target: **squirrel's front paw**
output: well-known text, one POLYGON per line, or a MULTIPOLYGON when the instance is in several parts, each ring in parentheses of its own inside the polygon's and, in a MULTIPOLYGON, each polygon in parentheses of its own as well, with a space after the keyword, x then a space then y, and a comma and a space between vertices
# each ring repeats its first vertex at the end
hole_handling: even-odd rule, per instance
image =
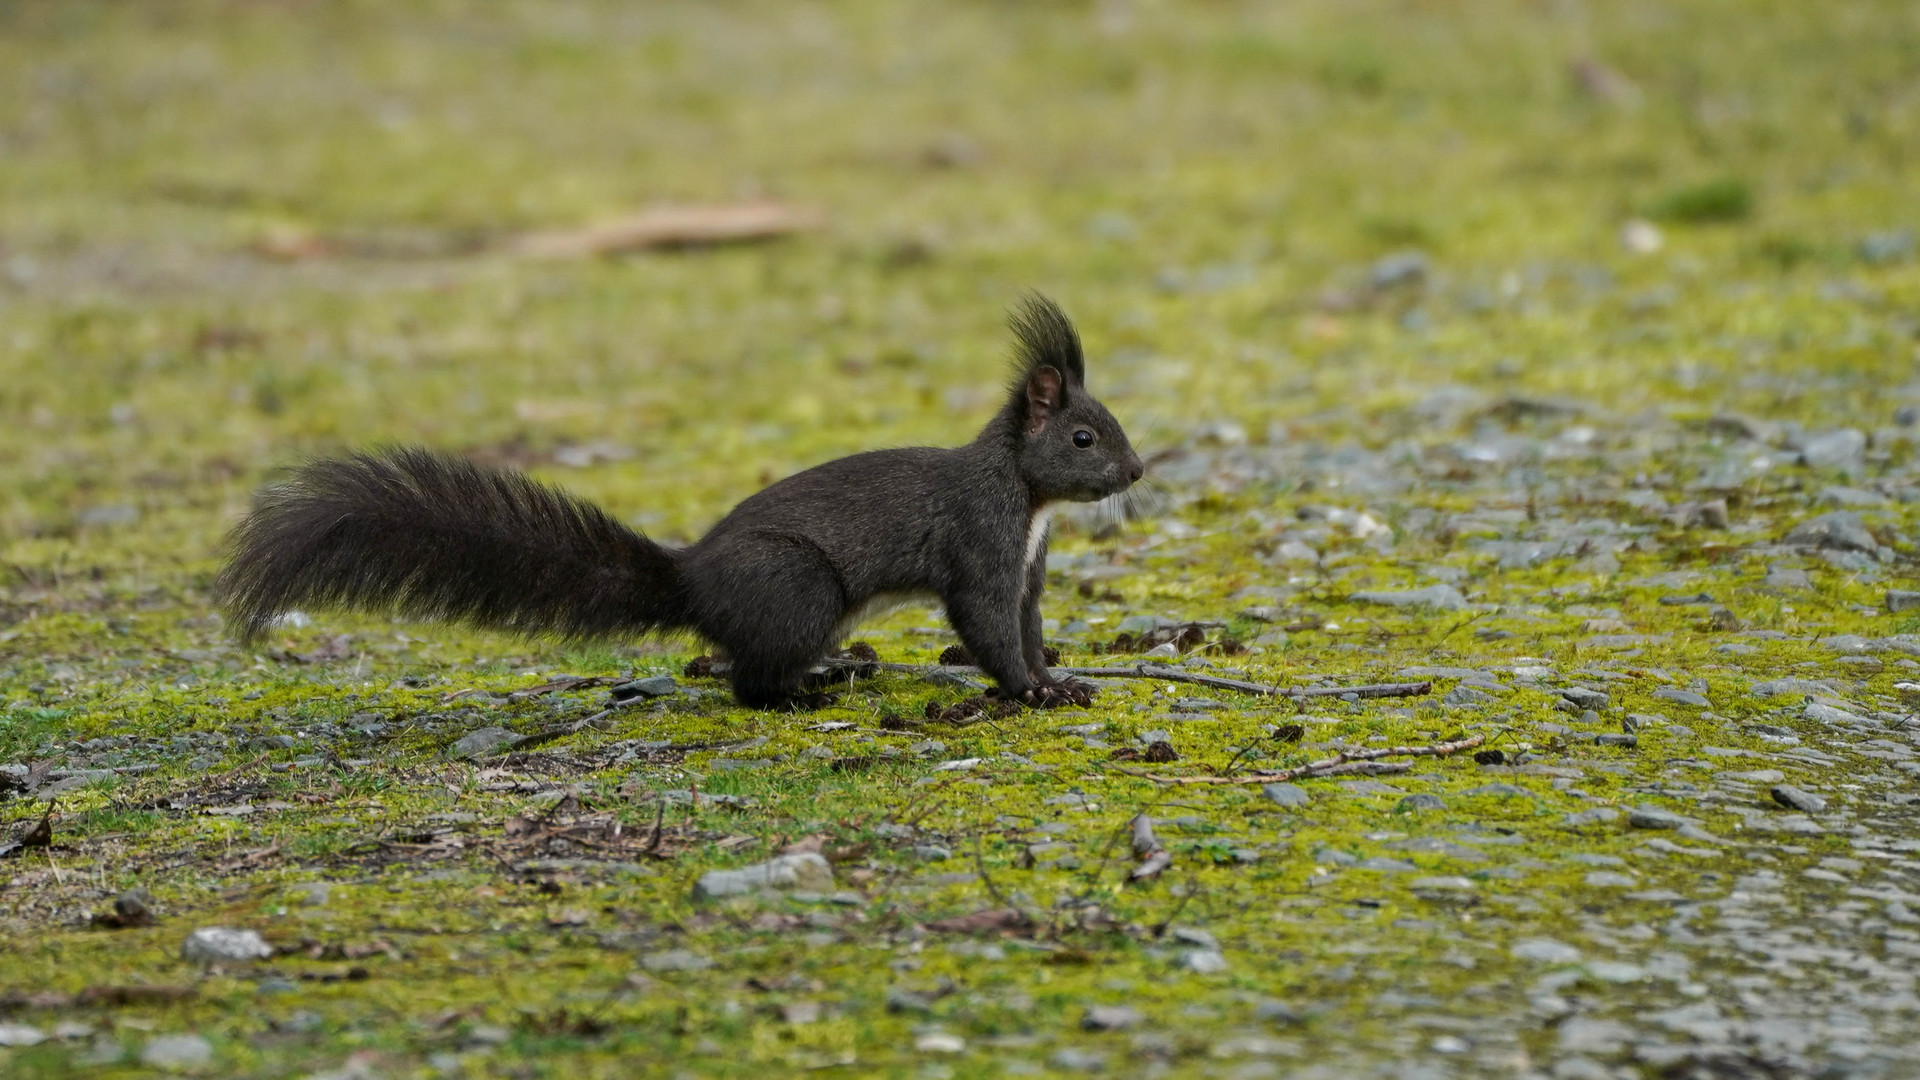
POLYGON ((775 708, 781 711, 792 713, 808 712, 829 707, 837 703, 840 697, 836 693, 796 693, 789 696, 775 708))
POLYGON ((1029 690, 1022 695, 1021 700, 1030 706, 1042 708, 1060 705, 1090 706, 1098 689, 1090 683, 1073 679, 1064 679, 1057 681, 1044 683, 1029 690))

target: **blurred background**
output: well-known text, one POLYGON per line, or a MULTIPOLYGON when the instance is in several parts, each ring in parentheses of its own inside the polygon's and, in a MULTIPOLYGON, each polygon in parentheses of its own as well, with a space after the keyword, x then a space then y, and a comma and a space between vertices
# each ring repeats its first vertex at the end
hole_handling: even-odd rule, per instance
POLYGON ((1913 184, 1920 123, 1920 9, 1901 3, 1103 0, 1097 3, 205 2, 167 4, 14 2, 0 12, 0 555, 32 576, 89 573, 139 585, 204 583, 220 533, 275 466, 370 442, 419 442, 536 468, 669 538, 686 538, 767 480, 854 449, 967 439, 1000 396, 1006 307, 1028 286, 1055 295, 1083 325, 1094 386, 1150 450, 1209 431, 1256 441, 1312 435, 1379 443, 1404 433, 1407 407, 1451 385, 1577 396, 1612 409, 1886 419, 1914 363, 1913 184))

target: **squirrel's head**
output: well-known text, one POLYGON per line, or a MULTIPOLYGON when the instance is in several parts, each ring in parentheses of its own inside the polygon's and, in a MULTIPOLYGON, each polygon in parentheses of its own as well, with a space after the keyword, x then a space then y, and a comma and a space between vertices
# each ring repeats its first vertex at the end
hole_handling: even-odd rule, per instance
POLYGON ((1144 468, 1117 419, 1085 389, 1085 364, 1077 332, 1057 304, 1033 293, 1012 314, 1009 321, 1018 343, 1019 372, 1003 417, 1012 425, 1022 473, 1039 501, 1094 501, 1122 492, 1143 476, 1144 468))

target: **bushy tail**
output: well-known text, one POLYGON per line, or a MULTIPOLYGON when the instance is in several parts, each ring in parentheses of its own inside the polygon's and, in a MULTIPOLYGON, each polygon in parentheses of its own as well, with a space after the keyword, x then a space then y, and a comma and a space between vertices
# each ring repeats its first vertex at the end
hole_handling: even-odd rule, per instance
POLYGON ((419 449, 399 449, 310 463, 257 495, 254 509, 229 535, 229 560, 217 580, 217 596, 241 641, 255 639, 283 613, 300 608, 342 608, 466 622, 477 626, 579 639, 631 634, 685 624, 685 603, 676 556, 589 503, 512 470, 493 469, 419 449))

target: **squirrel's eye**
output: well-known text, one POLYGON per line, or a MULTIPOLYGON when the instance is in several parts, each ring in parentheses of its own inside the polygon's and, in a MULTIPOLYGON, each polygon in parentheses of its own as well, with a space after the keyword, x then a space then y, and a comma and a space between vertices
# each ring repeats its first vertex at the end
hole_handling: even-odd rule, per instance
POLYGON ((1096 438, 1089 430, 1081 429, 1073 432, 1072 441, 1077 448, 1085 449, 1092 446, 1096 438))

